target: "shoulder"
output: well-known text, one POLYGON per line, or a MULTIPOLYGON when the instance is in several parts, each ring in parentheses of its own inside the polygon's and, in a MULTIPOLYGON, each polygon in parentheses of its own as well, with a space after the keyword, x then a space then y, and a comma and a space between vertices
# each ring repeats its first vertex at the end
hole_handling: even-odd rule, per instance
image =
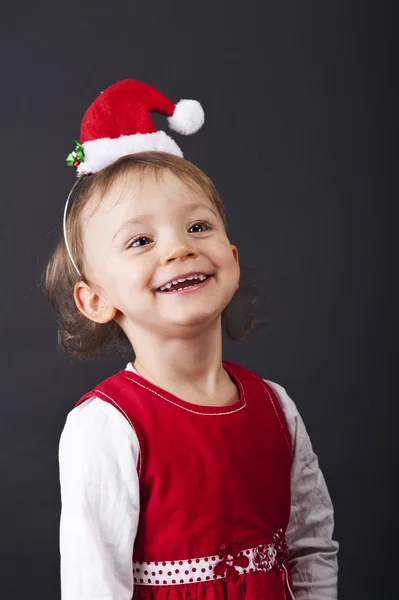
POLYGON ((243 374, 250 377, 254 377, 270 388, 276 397, 286 420, 288 429, 292 440, 294 440, 299 417, 299 413, 295 403, 290 397, 284 387, 273 381, 263 378, 256 372, 238 364, 227 361, 223 361, 224 365, 226 366, 237 375, 243 374))
POLYGON ((135 434, 124 417, 114 406, 102 400, 94 395, 92 395, 70 411, 66 420, 64 431, 72 429, 76 432, 80 431, 91 432, 118 429, 122 430, 133 439, 135 434))
POLYGON ((263 379, 263 381, 271 387, 275 394, 285 414, 286 418, 292 419, 299 415, 297 407, 295 403, 288 394, 285 388, 281 385, 271 380, 263 379))
POLYGON ((263 379, 264 382, 270 386, 278 400, 284 415, 291 438, 293 446, 294 447, 298 438, 298 431, 304 428, 303 422, 296 405, 283 386, 271 380, 263 379))
POLYGON ((113 460, 127 454, 132 455, 137 463, 139 452, 139 446, 136 434, 124 417, 114 406, 103 401, 95 396, 91 396, 79 405, 72 409, 68 415, 60 437, 59 448, 60 463, 67 456, 69 461, 73 456, 79 457, 82 462, 92 463, 96 461, 113 460))

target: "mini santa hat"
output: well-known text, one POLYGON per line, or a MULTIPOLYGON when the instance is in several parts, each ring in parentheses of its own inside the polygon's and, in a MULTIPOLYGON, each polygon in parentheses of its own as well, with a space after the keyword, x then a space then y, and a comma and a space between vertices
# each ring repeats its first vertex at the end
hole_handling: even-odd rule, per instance
POLYGON ((76 168, 78 175, 94 173, 107 166, 122 156, 143 151, 161 151, 183 156, 182 152, 174 140, 163 131, 157 131, 150 117, 151 112, 159 113, 168 117, 169 127, 181 134, 188 135, 197 132, 204 123, 204 112, 200 103, 194 100, 180 100, 176 105, 156 89, 139 81, 126 79, 111 86, 101 93, 86 111, 81 124, 80 142, 74 142, 76 148, 67 158, 67 164, 76 168))

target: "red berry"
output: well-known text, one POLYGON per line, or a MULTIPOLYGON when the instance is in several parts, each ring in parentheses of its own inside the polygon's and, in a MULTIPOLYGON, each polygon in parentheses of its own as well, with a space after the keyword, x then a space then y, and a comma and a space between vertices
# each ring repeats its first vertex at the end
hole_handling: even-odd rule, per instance
POLYGON ((73 167, 76 168, 79 166, 80 162, 77 160, 75 160, 73 164, 73 167))

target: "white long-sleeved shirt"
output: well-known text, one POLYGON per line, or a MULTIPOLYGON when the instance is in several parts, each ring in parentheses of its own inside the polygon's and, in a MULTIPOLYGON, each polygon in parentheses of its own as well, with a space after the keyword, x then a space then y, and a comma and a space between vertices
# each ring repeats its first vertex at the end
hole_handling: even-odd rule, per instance
MULTIPOLYGON (((113 406, 93 396, 69 413, 60 439, 59 454, 61 501, 62 505, 60 524, 61 584, 62 600, 131 600, 133 593, 132 555, 138 525, 140 504, 137 470, 139 447, 137 436, 123 415, 113 406)), ((337 561, 338 543, 332 538, 334 524, 333 507, 326 484, 304 424, 295 405, 283 387, 273 382, 265 380, 273 389, 278 397, 285 415, 292 442, 291 483, 291 513, 286 535, 289 552, 289 561, 297 600, 337 600, 337 561)), ((135 371, 130 362, 126 368, 135 371)))

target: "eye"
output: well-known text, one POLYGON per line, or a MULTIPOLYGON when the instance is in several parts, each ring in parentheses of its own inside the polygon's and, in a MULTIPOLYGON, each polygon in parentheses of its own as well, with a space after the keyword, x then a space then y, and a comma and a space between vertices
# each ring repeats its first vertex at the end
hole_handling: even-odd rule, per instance
POLYGON ((145 236, 141 236, 137 238, 136 238, 129 244, 128 248, 131 248, 136 247, 134 248, 140 247, 144 245, 146 245, 152 241, 147 237, 145 236))
POLYGON ((207 222, 199 222, 192 224, 189 230, 190 233, 192 228, 197 228, 197 230, 192 232, 194 233, 203 232, 211 229, 211 227, 209 223, 207 222))

